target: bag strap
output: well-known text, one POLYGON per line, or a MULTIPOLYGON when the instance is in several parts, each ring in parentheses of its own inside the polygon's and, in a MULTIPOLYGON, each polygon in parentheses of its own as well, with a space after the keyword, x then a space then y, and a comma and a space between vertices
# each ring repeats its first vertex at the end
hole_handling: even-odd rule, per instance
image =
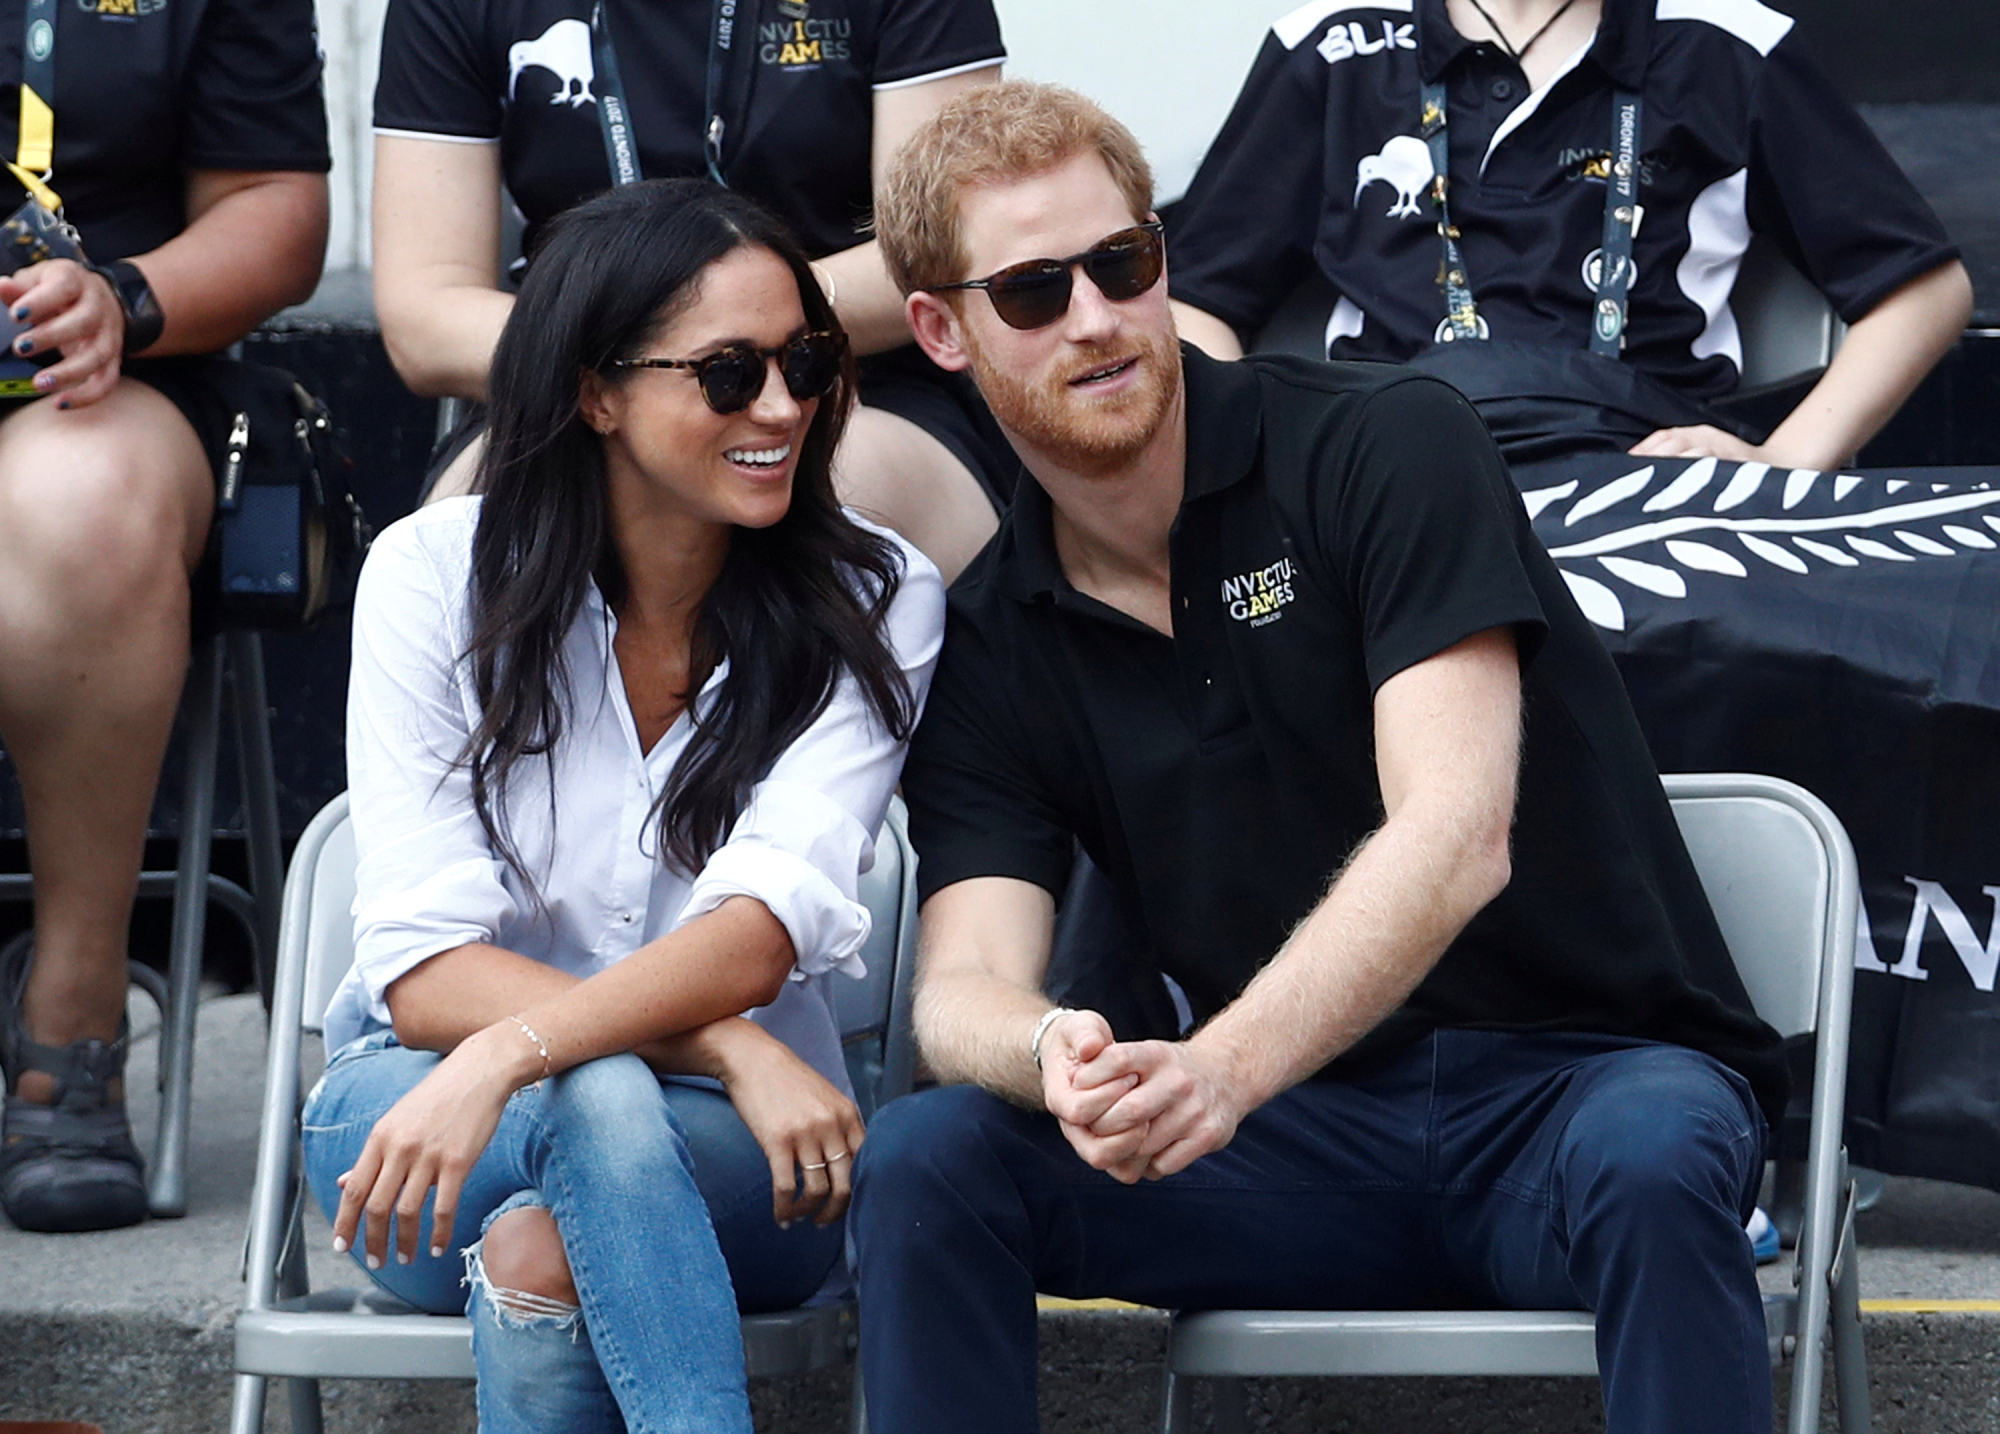
POLYGON ((61 199, 46 181, 54 168, 54 55, 58 0, 25 0, 17 158, 7 166, 28 192, 54 213, 61 210, 61 199))

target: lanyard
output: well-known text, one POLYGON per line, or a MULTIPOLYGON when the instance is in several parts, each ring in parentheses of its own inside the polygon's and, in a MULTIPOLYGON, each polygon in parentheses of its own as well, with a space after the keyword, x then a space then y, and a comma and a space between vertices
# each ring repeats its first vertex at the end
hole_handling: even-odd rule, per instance
POLYGON ((704 109, 708 117, 704 132, 704 156, 709 175, 717 183, 727 187, 722 163, 725 123, 722 111, 723 93, 734 36, 738 0, 715 0, 713 31, 706 72, 704 109))
MULTIPOLYGON (((590 21, 598 116, 609 172, 616 187, 641 180, 637 144, 603 0, 595 0, 590 21)), ((721 107, 730 54, 733 49, 739 0, 716 0, 706 76, 704 110, 708 116, 703 135, 703 154, 708 174, 716 183, 728 187, 722 165, 725 122, 721 107)), ((53 4, 55 0, 29 0, 29 4, 53 4)))
MULTIPOLYGON (((1589 345, 1591 352, 1616 359, 1623 347, 1633 241, 1637 220, 1637 164, 1641 108, 1638 93, 1620 89, 1613 96, 1613 150, 1606 186, 1603 228, 1589 345)), ((1439 282, 1446 296, 1446 330, 1451 340, 1488 338, 1488 328, 1477 312, 1460 246, 1460 232, 1450 219, 1448 206, 1449 168, 1446 89, 1441 81, 1424 85, 1420 135, 1428 146, 1433 169, 1432 196, 1443 253, 1439 282)))
POLYGON ((26 0, 17 158, 7 166, 30 194, 52 211, 60 211, 61 200, 46 182, 53 169, 53 109, 54 73, 53 54, 56 34, 57 0, 26 0))
POLYGON ((614 186, 622 187, 640 180, 636 140, 633 129, 602 0, 597 0, 593 7, 590 23, 598 116, 609 170, 614 186))

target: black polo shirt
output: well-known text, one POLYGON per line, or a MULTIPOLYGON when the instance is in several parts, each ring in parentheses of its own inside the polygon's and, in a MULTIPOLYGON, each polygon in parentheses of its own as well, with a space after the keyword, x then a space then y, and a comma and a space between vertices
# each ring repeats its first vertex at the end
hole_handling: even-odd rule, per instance
MULTIPOLYGON (((91 257, 101 262, 155 249, 185 228, 186 177, 190 170, 272 170, 324 172, 330 164, 312 0, 60 0, 56 7, 54 184, 91 257)), ((0 156, 17 154, 24 0, 0 0, 0 156)), ((11 178, 3 188, 19 194, 11 178)))
POLYGON ((1188 350, 1186 496, 1171 536, 1172 639, 1076 591, 1061 574, 1044 490, 1025 479, 999 534, 950 592, 945 648, 904 776, 925 895, 964 878, 1002 874, 1062 892, 1075 838, 1105 871, 1130 921, 1203 1019, 1230 1002, 1322 896, 1332 873, 1384 816, 1372 745, 1372 697, 1395 674, 1486 628, 1513 628, 1523 659, 1525 734, 1510 886, 1468 925, 1405 1005, 1323 1074, 1340 1075, 1437 1026, 1579 1030, 1671 1040, 1710 1052, 1747 1076, 1775 1120, 1785 1088, 1775 1035, 1751 1015, 1614 669, 1533 533, 1505 468, 1468 404, 1444 383, 1397 368, 1266 357, 1219 365, 1188 350))
POLYGON ((1532 97, 1522 71, 1497 45, 1468 43, 1448 22, 1444 0, 1313 0, 1277 22, 1169 229, 1173 294, 1254 334, 1314 264, 1341 295, 1326 329, 1331 356, 1402 360, 1435 339, 1445 315, 1428 149, 1417 137, 1422 84, 1441 79, 1447 91, 1451 208, 1475 301, 1494 338, 1585 349, 1598 273, 1615 88, 1626 85, 1642 96, 1638 227, 1625 359, 1688 396, 1708 400, 1734 389, 1742 348, 1727 300, 1751 233, 1766 234, 1851 322, 1895 288, 1956 255, 1934 215, 1863 122, 1803 53, 1789 18, 1753 0, 1606 0, 1596 38, 1551 85, 1532 97))
MULTIPOLYGON (((872 208, 870 171, 874 92, 1001 62, 1005 54, 991 0, 738 0, 723 93, 725 175, 731 184, 773 208, 815 256, 861 244, 872 208)), ((612 183, 596 110, 597 80, 588 27, 594 0, 390 0, 373 116, 377 132, 500 144, 505 184, 531 229, 612 183)), ((703 144, 715 6, 690 0, 604 0, 643 174, 649 178, 705 175, 703 144)))

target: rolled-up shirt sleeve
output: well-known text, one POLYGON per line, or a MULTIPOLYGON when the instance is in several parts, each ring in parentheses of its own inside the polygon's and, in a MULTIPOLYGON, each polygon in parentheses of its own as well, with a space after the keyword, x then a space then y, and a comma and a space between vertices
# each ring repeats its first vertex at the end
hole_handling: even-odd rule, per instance
POLYGON ((462 592, 464 573, 446 577, 423 538, 437 527, 420 516, 387 529, 372 547, 356 591, 347 719, 348 777, 356 844, 355 963, 373 1019, 391 1024, 384 993, 394 981, 433 955, 473 942, 491 942, 517 915, 517 903, 505 880, 505 870, 478 820, 466 768, 459 761, 469 736, 468 717, 454 674, 465 602, 447 600, 448 580, 462 592))
MULTIPOLYGON (((732 895, 750 896, 764 903, 784 925, 795 948, 794 980, 835 970, 857 978, 866 973, 860 952, 870 930, 867 909, 857 900, 858 876, 873 864, 873 842, 901 772, 906 746, 886 729, 851 676, 843 676, 821 716, 785 751, 755 788, 725 843, 713 854, 695 880, 680 919, 681 924, 713 910, 732 895)), ((886 637, 919 709, 927 693, 943 638, 943 586, 937 570, 915 549, 901 543, 906 570, 886 616, 886 637)))

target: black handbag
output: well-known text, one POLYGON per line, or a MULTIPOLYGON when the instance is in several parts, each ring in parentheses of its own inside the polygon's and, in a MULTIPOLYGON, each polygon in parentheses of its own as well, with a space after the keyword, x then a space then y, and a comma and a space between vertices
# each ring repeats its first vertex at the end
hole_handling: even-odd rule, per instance
POLYGON ((216 400, 225 407, 229 433, 219 474, 215 522, 220 613, 223 622, 262 627, 296 627, 311 623, 329 608, 345 603, 373 533, 347 479, 353 465, 338 449, 327 407, 289 371, 252 361, 224 361, 214 364, 209 377, 216 400))

